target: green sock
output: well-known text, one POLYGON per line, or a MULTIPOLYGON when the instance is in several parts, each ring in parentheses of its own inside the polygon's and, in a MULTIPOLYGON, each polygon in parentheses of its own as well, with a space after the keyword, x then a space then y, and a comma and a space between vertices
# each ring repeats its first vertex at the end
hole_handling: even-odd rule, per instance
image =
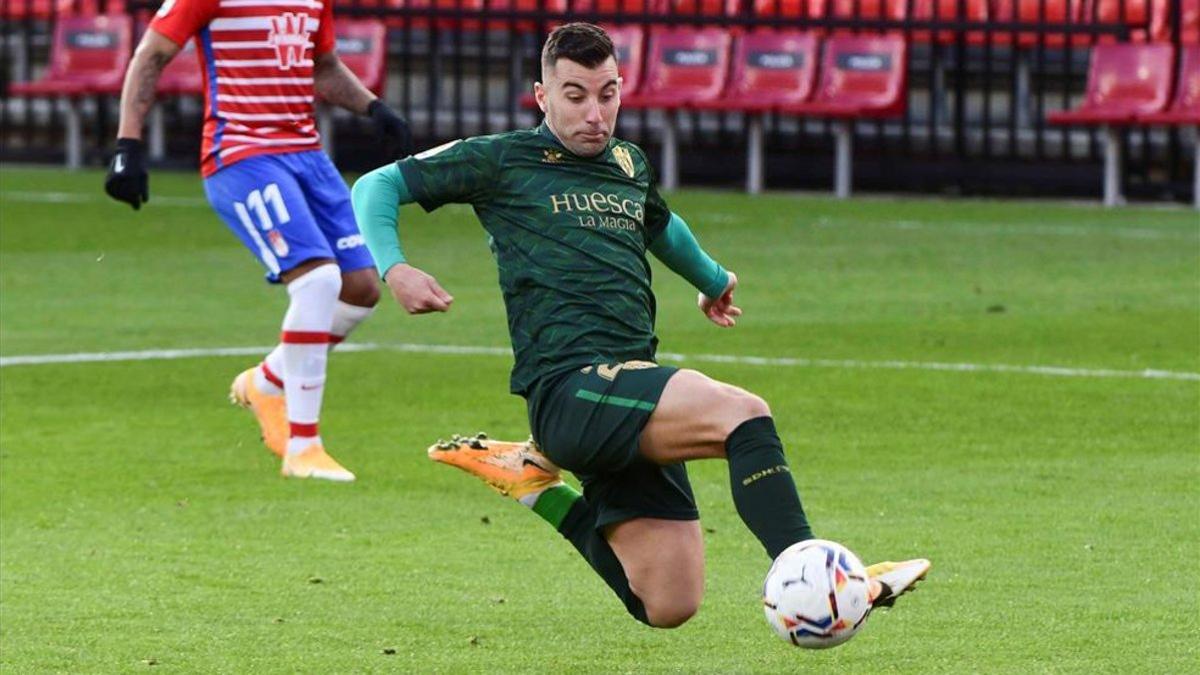
POLYGON ((551 525, 578 550, 600 577, 604 580, 623 603, 630 614, 640 622, 650 625, 643 603, 632 590, 622 564, 607 541, 597 529, 597 515, 583 496, 568 485, 551 487, 540 494, 532 509, 551 525))
POLYGON ((540 493, 532 507, 533 511, 554 527, 558 529, 574 502, 583 496, 569 485, 561 484, 547 489, 540 493))
POLYGON ((737 510, 746 525, 760 541, 772 560, 793 543, 814 537, 808 523, 779 438, 771 417, 765 416, 746 421, 736 428, 725 441, 729 466, 732 496, 737 510))

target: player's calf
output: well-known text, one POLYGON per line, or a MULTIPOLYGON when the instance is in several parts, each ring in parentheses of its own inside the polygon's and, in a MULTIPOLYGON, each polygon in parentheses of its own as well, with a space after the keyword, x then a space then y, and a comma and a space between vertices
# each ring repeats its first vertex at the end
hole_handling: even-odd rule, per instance
POLYGON ((702 537, 698 520, 673 520, 643 517, 624 521, 605 529, 605 538, 618 558, 631 589, 643 606, 646 623, 657 628, 675 628, 685 623, 697 613, 702 600, 704 589, 704 553, 702 537))

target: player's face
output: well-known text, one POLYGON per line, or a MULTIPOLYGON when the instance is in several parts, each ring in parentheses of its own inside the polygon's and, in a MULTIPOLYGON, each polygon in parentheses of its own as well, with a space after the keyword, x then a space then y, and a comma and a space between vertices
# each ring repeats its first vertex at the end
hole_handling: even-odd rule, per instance
POLYGON ((540 108, 545 114, 549 128, 566 148, 578 156, 589 157, 597 155, 604 150, 614 130, 620 104, 620 80, 615 59, 610 57, 595 68, 589 68, 567 59, 559 59, 554 65, 543 68, 543 82, 535 84, 535 94, 540 108))

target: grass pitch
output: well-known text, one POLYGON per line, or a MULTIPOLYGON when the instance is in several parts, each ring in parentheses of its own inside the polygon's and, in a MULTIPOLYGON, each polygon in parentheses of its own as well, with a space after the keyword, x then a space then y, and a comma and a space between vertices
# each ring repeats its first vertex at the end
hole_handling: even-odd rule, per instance
MULTIPOLYGON (((353 486, 283 480, 247 415, 225 403, 227 384, 253 357, 6 366, 0 372, 0 671, 345 672, 781 672, 1196 672, 1200 656, 1200 383, 1186 375, 1200 372, 1200 223, 1194 211, 968 201, 858 200, 684 192, 670 198, 712 254, 740 276, 744 319, 730 332, 706 324, 687 285, 656 266, 663 352, 824 360, 690 364, 763 395, 771 404, 815 530, 856 550, 865 561, 925 555, 935 566, 918 593, 875 615, 855 641, 826 653, 795 650, 774 638, 763 619, 757 594, 768 561, 732 509, 722 462, 696 463, 691 470, 706 532, 709 587, 700 615, 678 631, 653 631, 634 622, 568 544, 533 515, 458 472, 428 462, 422 449, 441 435, 485 429, 500 438, 527 435, 523 403, 506 393, 510 357, 381 351, 337 354, 332 363, 323 432, 333 452, 360 476, 353 486), (1062 367, 1055 373, 928 369, 930 363, 1062 367), (1169 371, 1184 379, 1125 377, 1147 369, 1169 371)), ((272 344, 284 306, 284 294, 258 281, 261 270, 208 209, 195 175, 155 173, 150 205, 136 213, 102 196, 100 174, 8 169, 0 172, 0 356, 272 344)), ((435 275, 457 298, 447 315, 408 317, 388 300, 354 342, 506 347, 503 310, 484 236, 467 208, 448 207, 432 215, 405 209, 402 234, 413 263, 435 275)))

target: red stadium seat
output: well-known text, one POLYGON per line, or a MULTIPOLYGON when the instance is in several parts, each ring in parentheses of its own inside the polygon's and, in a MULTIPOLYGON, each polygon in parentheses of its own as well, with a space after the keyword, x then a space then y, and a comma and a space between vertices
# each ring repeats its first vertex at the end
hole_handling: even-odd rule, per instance
POLYGON ((763 188, 762 120, 760 114, 779 107, 808 100, 814 88, 818 59, 818 40, 813 33, 802 31, 777 31, 759 29, 739 37, 735 45, 730 83, 720 99, 693 102, 690 107, 701 110, 739 111, 748 114, 747 167, 747 191, 754 195, 763 188))
POLYGON ((0 5, 0 19, 16 20, 29 19, 40 20, 68 18, 74 16, 85 16, 89 17, 104 14, 115 16, 124 14, 126 10, 126 0, 52 0, 4 0, 0 5))
POLYGON ((906 105, 907 83, 907 48, 902 37, 890 35, 875 37, 836 36, 826 41, 817 90, 811 101, 782 107, 781 111, 796 114, 852 118, 886 118, 903 114, 906 105))
MULTIPOLYGON (((1182 44, 1187 45, 1200 44, 1200 0, 1181 0, 1181 22, 1180 39, 1182 44)), ((1152 0, 1151 33, 1151 40, 1165 42, 1172 40, 1172 28, 1170 16, 1171 0, 1152 0)))
POLYGON ((703 16, 707 17, 726 16, 735 16, 741 11, 742 0, 668 0, 668 6, 671 13, 677 16, 703 16))
POLYGON ((575 0, 571 5, 571 11, 578 13, 589 13, 612 14, 619 12, 626 15, 647 13, 654 14, 666 14, 668 10, 668 0, 575 0))
POLYGON ((1166 106, 1170 92, 1173 63, 1173 46, 1164 44, 1110 44, 1096 46, 1092 51, 1084 103, 1074 110, 1051 112, 1047 118, 1053 124, 1128 124, 1134 122, 1137 116, 1161 111, 1166 106))
POLYGON ((693 29, 652 29, 649 40, 649 55, 644 83, 636 93, 622 96, 622 106, 633 108, 677 109, 693 102, 718 98, 724 86, 729 65, 731 36, 727 31, 719 28, 693 29))
MULTIPOLYGON (((767 17, 800 18, 839 18, 844 19, 857 18, 874 20, 885 19, 903 21, 907 15, 908 0, 754 0, 755 11, 758 16, 767 17)), ((812 30, 820 36, 828 31, 815 26, 812 30)), ((849 29, 838 29, 833 32, 839 34, 854 32, 849 29)))
POLYGON ((1151 124, 1190 125, 1200 125, 1200 45, 1185 46, 1181 51, 1179 74, 1174 89, 1174 97, 1171 104, 1162 112, 1138 114, 1138 121, 1151 124))
POLYGON ((1101 44, 1092 49, 1084 103, 1074 110, 1052 112, 1046 117, 1051 124, 1091 124, 1105 126, 1104 205, 1111 206, 1122 204, 1120 173, 1121 167, 1119 126, 1133 124, 1139 117, 1163 111, 1168 101, 1174 62, 1174 49, 1171 44, 1101 44))
POLYGON ((886 35, 877 37, 837 36, 827 39, 821 65, 818 88, 810 102, 781 106, 780 112, 809 116, 830 117, 840 120, 834 125, 835 141, 835 195, 842 199, 851 194, 853 123, 856 119, 896 117, 903 114, 907 103, 907 45, 901 35, 886 35))
MULTIPOLYGON (((688 28, 651 29, 645 79, 637 93, 622 96, 622 105, 627 108, 658 109, 671 112, 690 104, 718 99, 725 85, 730 57, 731 33, 719 28, 692 29, 688 28)), ((661 179, 664 189, 671 190, 678 186, 676 135, 674 115, 667 114, 663 128, 662 161, 661 179)))
POLYGON ((51 48, 49 68, 44 76, 36 81, 9 85, 9 95, 21 97, 58 97, 67 100, 66 129, 66 165, 74 169, 82 164, 82 121, 77 99, 86 95, 119 93, 131 54, 132 20, 127 16, 67 17, 56 22, 51 48))
MULTIPOLYGON (((1150 40, 1154 30, 1153 14, 1160 11, 1169 14, 1169 0, 1091 0, 1083 11, 1083 21, 1106 25, 1124 25, 1130 29, 1130 41, 1143 42, 1150 40), (1154 5, 1162 5, 1161 11, 1154 5), (1125 10, 1122 17, 1122 5, 1125 10)), ((1118 36, 1108 34, 1101 37, 1097 42, 1118 42, 1118 36)))
MULTIPOLYGON (((917 21, 959 21, 959 0, 913 0, 913 19, 917 21)), ((988 0, 967 0, 966 7, 965 20, 973 22, 987 22, 990 17, 988 0)), ((937 31, 936 39, 940 43, 952 43, 957 39, 954 30, 937 31)), ((930 42, 933 31, 923 30, 914 30, 911 35, 913 40, 921 42, 930 42)), ((968 31, 967 40, 973 44, 982 44, 985 40, 984 31, 968 31)))
POLYGON ((33 82, 11 84, 10 93, 15 96, 33 97, 42 96, 61 96, 74 97, 102 93, 119 93, 131 53, 132 21, 128 16, 96 16, 92 17, 75 17, 59 20, 55 27, 48 71, 41 79, 33 82))
POLYGON ((0 18, 8 20, 21 20, 26 19, 45 20, 52 17, 63 18, 74 14, 74 0, 5 0, 0 6, 0 18))
POLYGON ((727 110, 749 112, 764 112, 781 106, 807 101, 812 94, 818 58, 818 40, 811 32, 756 30, 738 38, 735 47, 729 86, 720 98, 692 102, 691 107, 703 110, 727 110))
MULTIPOLYGON (((1086 8, 1091 0, 993 0, 991 15, 996 22, 1017 22, 1027 24, 1049 23, 1066 24, 1081 24, 1087 20, 1086 8)), ((1038 44, 1039 34, 1034 31, 1017 31, 1016 42, 1023 47, 1030 47, 1038 44)), ((1051 47, 1061 47, 1067 42, 1063 33, 1045 33, 1043 45, 1051 47)), ((1005 31, 994 36, 994 44, 1011 44, 1013 40, 1013 33, 1005 31)), ((1092 37, 1085 34, 1079 34, 1072 40, 1073 44, 1088 44, 1092 42, 1092 37)))
POLYGON ((382 21, 372 19, 362 20, 353 20, 341 19, 335 25, 336 41, 338 56, 368 89, 377 95, 382 95, 386 79, 386 27, 382 21))
MULTIPOLYGON (((1164 112, 1147 114, 1139 116, 1139 121, 1147 124, 1188 125, 1200 128, 1200 45, 1193 44, 1183 48, 1178 78, 1175 87, 1174 100, 1164 112)), ((1193 202, 1196 208, 1200 209, 1200 147, 1193 145, 1194 163, 1193 202)))

